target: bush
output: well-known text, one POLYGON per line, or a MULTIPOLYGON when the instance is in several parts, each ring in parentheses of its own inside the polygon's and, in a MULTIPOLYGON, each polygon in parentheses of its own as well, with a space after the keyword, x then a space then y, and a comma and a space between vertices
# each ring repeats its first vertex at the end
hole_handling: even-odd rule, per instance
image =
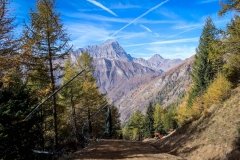
POLYGON ((199 107, 200 106, 195 104, 200 104, 199 98, 195 98, 195 100, 192 106, 189 106, 188 102, 189 96, 190 95, 186 95, 182 102, 178 107, 176 113, 176 118, 175 116, 178 125, 182 126, 183 125, 188 122, 194 120, 192 119, 196 119, 200 116, 201 112, 199 107))
POLYGON ((227 79, 226 77, 221 74, 218 74, 218 75, 215 79, 209 86, 206 91, 203 95, 195 98, 191 106, 188 105, 188 101, 189 97, 188 95, 184 98, 182 102, 179 106, 177 110, 177 113, 176 118, 179 125, 182 125, 190 121, 198 119, 202 114, 203 113, 207 112, 210 107, 214 104, 218 104, 225 100, 229 95, 230 93, 231 88, 231 84, 227 79))
POLYGON ((223 101, 229 96, 231 87, 231 83, 228 81, 226 77, 225 77, 221 74, 220 73, 212 83, 211 83, 206 92, 203 96, 203 102, 204 108, 205 110, 209 108, 211 105, 216 104, 217 104, 223 101))
POLYGON ((238 54, 231 54, 227 61, 227 62, 224 66, 223 70, 226 75, 226 76, 230 82, 232 82, 234 84, 239 84, 240 80, 240 55, 238 54))

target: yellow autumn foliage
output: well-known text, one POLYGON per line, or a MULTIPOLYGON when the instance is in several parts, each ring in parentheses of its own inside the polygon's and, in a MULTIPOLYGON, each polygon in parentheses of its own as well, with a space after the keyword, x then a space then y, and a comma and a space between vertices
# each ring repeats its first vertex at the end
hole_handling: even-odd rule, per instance
POLYGON ((225 100, 229 95, 230 93, 231 88, 231 84, 227 79, 226 77, 221 74, 219 74, 215 79, 209 86, 206 91, 202 96, 196 97, 192 105, 190 106, 189 107, 187 101, 189 97, 187 94, 179 106, 177 110, 177 114, 176 118, 179 125, 183 125, 187 122, 198 119, 202 114, 208 112, 208 109, 214 104, 218 104, 225 100))
POLYGON ((191 119, 191 108, 189 108, 187 104, 188 96, 189 95, 185 96, 181 104, 178 106, 177 113, 176 117, 175 117, 179 125, 182 125, 191 119))
POLYGON ((221 74, 219 74, 213 82, 214 83, 211 83, 206 92, 203 96, 204 110, 208 109, 211 105, 220 103, 226 99, 229 96, 231 88, 231 84, 227 79, 226 77, 221 74))

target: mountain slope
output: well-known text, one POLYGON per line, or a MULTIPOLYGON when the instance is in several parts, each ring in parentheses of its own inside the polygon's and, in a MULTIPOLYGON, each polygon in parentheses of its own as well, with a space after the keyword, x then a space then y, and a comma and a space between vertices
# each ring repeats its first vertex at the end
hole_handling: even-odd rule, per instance
POLYGON ((165 59, 158 54, 154 55, 149 59, 147 60, 140 58, 135 58, 128 54, 126 52, 116 40, 109 40, 99 45, 89 46, 85 48, 80 48, 72 54, 77 57, 83 52, 88 52, 93 58, 93 64, 95 68, 94 76, 95 76, 98 85, 102 93, 106 93, 110 101, 114 103, 114 105, 118 107, 121 115, 122 122, 127 120, 133 112, 137 110, 144 111, 146 110, 146 106, 152 101, 156 100, 160 102, 165 106, 177 101, 179 96, 182 95, 190 83, 190 65, 192 61, 190 60, 183 61, 179 59, 169 60, 171 59, 165 59))
POLYGON ((141 85, 137 88, 129 92, 125 95, 118 101, 115 103, 118 107, 121 114, 121 118, 120 116, 122 122, 127 121, 130 116, 132 112, 139 110, 145 112, 149 102, 153 102, 155 101, 159 102, 164 106, 171 105, 169 104, 174 103, 178 101, 182 94, 183 95, 189 86, 191 81, 190 72, 191 74, 191 67, 193 62, 193 58, 190 58, 186 60, 185 59, 184 63, 176 67, 165 73, 161 76, 155 78, 147 83, 141 85))
POLYGON ((98 85, 100 88, 102 92, 107 93, 108 97, 114 102, 116 101, 125 94, 131 90, 142 84, 147 82, 153 78, 161 74, 163 72, 157 72, 149 68, 133 62, 122 61, 118 60, 111 60, 103 58, 96 58, 98 59, 94 59, 95 70, 94 74, 97 80, 98 85))
POLYGON ((94 45, 88 46, 85 48, 81 48, 74 52, 80 53, 83 52, 87 52, 95 59, 99 58, 103 58, 111 60, 129 61, 132 61, 133 58, 128 54, 126 52, 120 45, 116 40, 108 40, 103 43, 99 45, 94 45))
POLYGON ((136 88, 141 84, 145 83, 158 76, 163 73, 162 69, 157 71, 146 66, 134 62, 132 57, 128 54, 125 51, 119 44, 116 40, 109 40, 99 45, 89 46, 85 48, 81 48, 74 52, 73 55, 76 59, 82 52, 88 52, 93 58, 93 63, 95 70, 94 74, 98 85, 102 93, 107 93, 108 98, 113 102, 118 101, 120 98, 131 90, 136 88))
POLYGON ((167 71, 175 67, 183 62, 181 59, 165 59, 159 55, 157 54, 154 55, 150 58, 147 60, 146 60, 142 58, 134 58, 133 61, 140 64, 144 66, 146 66, 155 70, 160 70, 167 71))
POLYGON ((223 160, 227 159, 234 160, 239 160, 240 156, 240 139, 239 135, 240 123, 239 119, 240 115, 240 86, 231 92, 231 97, 222 104, 213 105, 210 109, 209 114, 190 124, 185 125, 179 129, 172 135, 160 142, 155 143, 154 145, 159 148, 162 152, 166 152, 183 157, 189 159, 199 160, 208 159, 214 159, 223 160))

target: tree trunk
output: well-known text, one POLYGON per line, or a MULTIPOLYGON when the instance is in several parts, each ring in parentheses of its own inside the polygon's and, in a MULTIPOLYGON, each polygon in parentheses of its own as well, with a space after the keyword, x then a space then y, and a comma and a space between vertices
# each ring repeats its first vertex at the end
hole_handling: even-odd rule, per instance
POLYGON ((88 106, 88 131, 91 138, 92 131, 92 127, 91 120, 90 110, 88 106))
POLYGON ((76 114, 75 105, 73 99, 72 88, 71 91, 71 99, 72 113, 72 123, 74 124, 72 124, 74 136, 74 140, 76 144, 77 142, 77 129, 76 114))
MULTIPOLYGON (((48 50, 49 67, 50 71, 51 87, 52 93, 56 92, 55 91, 56 86, 55 85, 55 80, 54 75, 53 71, 54 73, 52 58, 53 60, 52 55, 50 41, 50 37, 48 32, 47 34, 48 50)), ((58 134, 57 117, 57 110, 56 95, 53 95, 53 99, 52 97, 53 103, 53 118, 54 134, 55 132, 54 138, 54 142, 55 150, 58 146, 58 134)))

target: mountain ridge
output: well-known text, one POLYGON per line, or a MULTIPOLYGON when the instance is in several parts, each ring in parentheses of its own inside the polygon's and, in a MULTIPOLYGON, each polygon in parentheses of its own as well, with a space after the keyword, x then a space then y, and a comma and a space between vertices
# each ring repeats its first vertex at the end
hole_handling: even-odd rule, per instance
MULTIPOLYGON (((82 52, 88 52, 93 58, 93 64, 95 69, 94 73, 94 77, 95 77, 100 90, 102 93, 107 94, 108 99, 117 106, 120 112, 120 118, 122 122, 126 121, 134 111, 139 110, 144 112, 148 103, 158 96, 161 96, 162 94, 159 95, 160 90, 163 89, 175 96, 180 94, 175 94, 176 91, 172 91, 171 89, 165 89, 169 86, 168 81, 172 83, 177 83, 182 84, 179 89, 182 95, 186 88, 186 83, 190 83, 189 78, 190 73, 185 69, 183 74, 181 74, 180 78, 185 83, 180 83, 177 76, 169 75, 169 71, 176 70, 176 71, 181 70, 181 65, 186 63, 187 60, 184 61, 179 59, 164 59, 160 54, 155 54, 147 60, 142 58, 136 58, 127 53, 116 40, 108 40, 100 45, 90 45, 85 48, 80 48, 73 53, 76 59, 82 52), (149 97, 145 92, 152 92, 149 97), (139 96, 131 97, 135 94, 139 96), (162 79, 169 76, 166 80, 162 79), (160 88, 151 88, 157 86, 160 88), (144 98, 145 95, 148 99, 144 98), (142 89, 145 87, 147 89, 142 89), (185 79, 183 78, 185 75, 185 79)), ((169 104, 170 100, 165 102, 169 104)), ((168 96, 166 94, 162 96, 168 96)))

